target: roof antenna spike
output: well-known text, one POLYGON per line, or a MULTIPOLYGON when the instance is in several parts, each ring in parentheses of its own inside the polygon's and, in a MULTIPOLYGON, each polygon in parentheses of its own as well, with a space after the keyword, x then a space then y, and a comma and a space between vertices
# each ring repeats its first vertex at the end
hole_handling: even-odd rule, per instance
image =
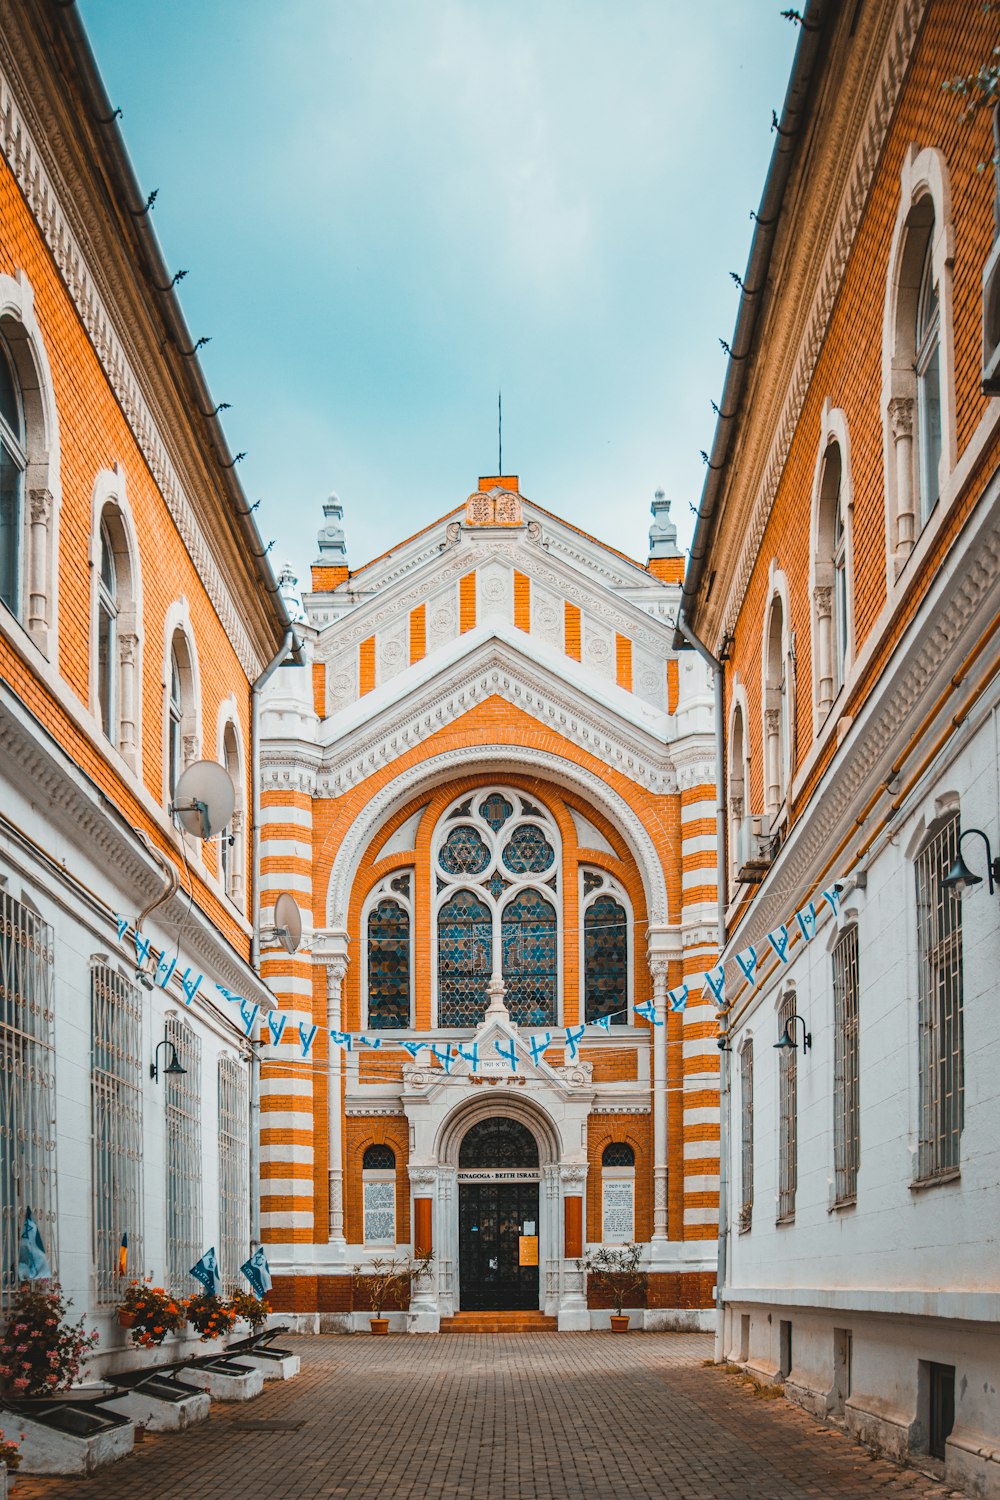
POLYGON ((502 458, 502 388, 498 392, 498 474, 502 475, 503 471, 502 458))

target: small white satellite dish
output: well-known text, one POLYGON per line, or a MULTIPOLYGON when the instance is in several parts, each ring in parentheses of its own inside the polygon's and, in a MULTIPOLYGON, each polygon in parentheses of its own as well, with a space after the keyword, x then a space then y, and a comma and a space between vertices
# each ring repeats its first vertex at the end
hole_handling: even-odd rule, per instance
POLYGON ((171 813, 187 832, 203 840, 212 837, 222 831, 231 820, 235 805, 235 789, 229 775, 221 765, 214 761, 204 760, 193 763, 184 770, 175 787, 171 813))
POLYGON ((300 944, 302 935, 302 917, 296 901, 290 893, 282 892, 276 899, 274 910, 274 935, 288 954, 294 953, 300 944))

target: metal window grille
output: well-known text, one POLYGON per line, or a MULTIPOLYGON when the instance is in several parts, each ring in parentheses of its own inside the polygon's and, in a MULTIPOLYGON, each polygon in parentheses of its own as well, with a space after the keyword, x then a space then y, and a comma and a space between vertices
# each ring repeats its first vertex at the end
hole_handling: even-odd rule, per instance
POLYGON ((752 1040, 746 1040, 740 1052, 741 1092, 741 1200, 740 1227, 749 1229, 752 1216, 754 1189, 753 1049, 752 1040))
MULTIPOLYGON (((780 1108, 778 1220, 794 1217, 797 1182, 797 1047, 787 1047, 779 1052, 779 1098, 780 1108)), ((784 1035, 787 1024, 795 1013, 795 996, 793 991, 783 1000, 779 1010, 779 1034, 784 1035)))
POLYGON ((137 1276, 143 1273, 142 1173, 142 1013, 139 992, 133 983, 106 963, 96 962, 91 973, 91 1081, 93 1210, 93 1257, 96 1275, 95 1297, 99 1305, 116 1301, 120 1290, 119 1257, 122 1235, 128 1233, 128 1269, 137 1276))
POLYGON ((167 1016, 165 1028, 166 1039, 174 1044, 180 1064, 188 1071, 183 1075, 161 1074, 165 1085, 166 1147, 166 1215, 168 1280, 173 1288, 187 1287, 190 1268, 202 1254, 202 1180, 200 1104, 201 1042, 190 1027, 175 1016, 167 1016))
POLYGON ((915 867, 919 985, 919 1101, 920 1131, 917 1179, 927 1179, 959 1169, 964 1107, 962 909, 960 897, 941 881, 958 856, 960 821, 955 815, 937 831, 918 856, 915 867))
POLYGON ((834 1153, 836 1202, 850 1202, 856 1198, 859 1158, 859 953, 857 927, 850 927, 839 939, 833 951, 834 1034, 834 1153))
POLYGON ((55 1163, 55 1110, 53 982, 53 944, 51 928, 31 909, 0 890, 0 1303, 5 1302, 16 1285, 19 1242, 26 1212, 30 1208, 37 1224, 54 1274, 57 1268, 55 1163))
POLYGON ((219 1131, 220 1265, 226 1290, 231 1294, 240 1288, 239 1268, 249 1253, 250 1220, 249 1215, 249 1096, 247 1070, 237 1059, 224 1055, 219 1059, 218 1078, 219 1131))

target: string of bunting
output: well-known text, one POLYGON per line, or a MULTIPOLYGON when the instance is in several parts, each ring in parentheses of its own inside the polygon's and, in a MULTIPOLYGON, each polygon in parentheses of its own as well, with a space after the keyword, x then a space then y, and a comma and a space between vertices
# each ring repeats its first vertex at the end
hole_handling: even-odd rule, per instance
MULTIPOLYGON (((763 961, 773 953, 783 967, 790 962, 790 951, 797 934, 806 943, 814 937, 824 903, 836 918, 840 909, 841 885, 836 882, 821 893, 819 910, 812 900, 785 923, 767 933, 764 946, 749 945, 735 955, 732 961, 751 990, 755 986, 763 961)), ((458 1061, 468 1061, 474 1073, 480 1066, 479 1043, 442 1044, 421 1040, 394 1041, 383 1037, 329 1029, 330 1043, 346 1052, 381 1049, 386 1043, 399 1047, 415 1059, 427 1050, 448 1075, 458 1061)), ((536 1066, 554 1041, 564 1046, 571 1062, 575 1062, 587 1030, 599 1030, 610 1036, 611 1023, 628 1012, 624 1008, 592 1021, 527 1038, 533 1062, 536 1066)), ((669 1011, 684 1012, 692 995, 709 993, 721 1010, 727 1009, 725 964, 720 962, 666 992, 669 1011)), ((238 1007, 245 1035, 252 1037, 263 1007, 218 983, 216 987, 226 1000, 238 1007)), ((289 1013, 269 1011, 265 1015, 269 1044, 278 1046, 285 1035, 289 1013)), ((154 983, 165 990, 177 968, 177 960, 160 953, 153 976, 154 983)), ((186 1004, 190 1005, 203 982, 203 976, 186 967, 179 979, 186 1004)), ((320 1028, 315 1024, 298 1022, 297 1027, 302 1059, 308 1058, 320 1028)), ((511 1072, 517 1072, 516 1042, 496 1040, 492 1043, 500 1060, 508 1062, 511 1072)), ((655 1027, 665 1024, 651 1001, 635 1004, 634 1012, 655 1027)), ((150 941, 135 930, 135 949, 140 968, 150 959, 150 941)), ((130 927, 129 919, 116 914, 119 940, 123 940, 130 927)))

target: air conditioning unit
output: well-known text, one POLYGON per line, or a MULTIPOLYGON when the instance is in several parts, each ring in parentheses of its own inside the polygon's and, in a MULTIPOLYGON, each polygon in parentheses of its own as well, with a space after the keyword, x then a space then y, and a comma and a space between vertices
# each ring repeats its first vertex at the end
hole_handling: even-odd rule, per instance
POLYGON ((737 882, 759 884, 763 879, 772 861, 772 838, 765 828, 766 819, 759 816, 747 816, 742 821, 738 830, 736 844, 737 882))
POLYGON ((1000 237, 994 243, 983 269, 982 284, 983 353, 982 368, 982 391, 988 395, 1000 395, 1000 237))

